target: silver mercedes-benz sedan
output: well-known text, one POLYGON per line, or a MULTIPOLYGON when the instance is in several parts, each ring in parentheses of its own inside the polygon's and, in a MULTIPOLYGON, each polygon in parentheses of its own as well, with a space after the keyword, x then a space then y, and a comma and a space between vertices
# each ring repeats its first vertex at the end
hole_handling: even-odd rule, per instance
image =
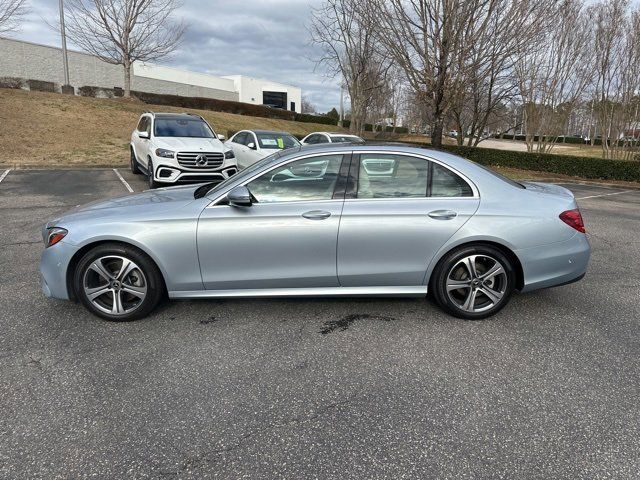
POLYGON ((217 185, 181 186, 149 191, 86 205, 48 223, 43 229, 45 248, 41 258, 42 289, 48 297, 79 300, 89 311, 105 319, 117 321, 133 320, 148 315, 163 297, 182 299, 225 297, 317 296, 426 296, 428 291, 440 307, 451 314, 466 319, 482 319, 502 309, 515 290, 523 292, 570 283, 584 277, 591 251, 573 194, 560 186, 538 183, 516 183, 470 161, 446 153, 397 145, 384 146, 332 144, 282 150, 217 185))

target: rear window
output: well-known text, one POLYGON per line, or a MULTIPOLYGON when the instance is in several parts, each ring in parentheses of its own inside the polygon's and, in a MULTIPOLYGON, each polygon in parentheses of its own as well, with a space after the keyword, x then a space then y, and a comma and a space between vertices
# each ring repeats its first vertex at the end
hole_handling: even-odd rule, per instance
POLYGON ((259 144, 262 149, 285 149, 294 147, 302 145, 297 139, 291 135, 286 134, 270 133, 258 133, 257 137, 259 144))
POLYGON ((154 135, 158 137, 179 137, 202 138, 214 138, 214 134, 207 124, 200 119, 192 118, 156 118, 154 128, 154 135))
POLYGON ((331 136, 333 144, 334 143, 352 143, 365 144, 364 140, 359 137, 355 136, 341 136, 333 135, 331 136))
POLYGON ((475 164, 484 170, 501 180, 517 188, 523 189, 527 188, 525 186, 489 168, 483 165, 476 162, 474 162, 475 164))

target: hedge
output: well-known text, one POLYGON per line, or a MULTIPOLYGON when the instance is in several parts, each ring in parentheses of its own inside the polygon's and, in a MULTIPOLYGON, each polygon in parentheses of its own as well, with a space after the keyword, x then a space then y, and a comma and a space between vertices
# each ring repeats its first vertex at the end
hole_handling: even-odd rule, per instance
POLYGON ((601 159, 589 157, 569 156, 550 154, 543 154, 463 146, 442 146, 443 150, 463 157, 481 164, 486 165, 505 167, 583 177, 593 179, 631 181, 640 182, 640 161, 632 161, 601 159))
POLYGON ((294 116, 294 120, 299 122, 314 123, 330 125, 338 125, 335 119, 331 117, 324 115, 320 115, 302 114, 296 113, 294 116))
MULTIPOLYGON (((395 133, 400 134, 408 134, 408 127, 395 127, 395 133)), ((364 131, 373 132, 373 125, 368 123, 364 125, 364 131)), ((350 128, 350 120, 343 120, 343 128, 350 128)), ((394 131, 392 126, 386 126, 384 130, 387 133, 393 133, 394 131)))
MULTIPOLYGON (((556 142, 558 144, 579 144, 581 145, 590 144, 590 141, 586 143, 583 138, 579 137, 567 136, 568 137, 558 136, 556 142)), ((525 141, 526 136, 522 134, 504 134, 500 135, 494 135, 494 138, 499 138, 508 140, 525 141)), ((602 145, 602 138, 594 138, 594 145, 598 146, 602 145)), ((539 137, 534 135, 534 141, 537 142, 539 137)))

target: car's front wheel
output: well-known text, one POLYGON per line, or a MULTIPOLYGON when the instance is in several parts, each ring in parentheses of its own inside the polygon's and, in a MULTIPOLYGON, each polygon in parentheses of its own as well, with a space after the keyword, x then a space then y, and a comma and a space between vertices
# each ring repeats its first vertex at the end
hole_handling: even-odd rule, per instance
POLYGON ((456 317, 473 320, 486 318, 496 313, 506 305, 514 290, 516 278, 513 266, 508 258, 498 249, 488 245, 478 245, 458 248, 454 250, 441 259, 432 275, 431 290, 436 301, 440 307, 456 317))
POLYGON ((155 181, 154 176, 154 168, 153 164, 151 160, 149 160, 148 165, 148 183, 149 189, 154 189, 159 187, 159 183, 155 181))
POLYGON ((97 246, 84 255, 77 265, 74 276, 74 285, 76 296, 87 309, 101 318, 112 321, 128 321, 141 318, 149 314, 158 304, 165 289, 160 272, 152 260, 139 250, 125 245, 109 243, 97 246))
POLYGON ((137 174, 141 173, 138 164, 133 148, 130 148, 130 167, 131 171, 133 174, 137 174))

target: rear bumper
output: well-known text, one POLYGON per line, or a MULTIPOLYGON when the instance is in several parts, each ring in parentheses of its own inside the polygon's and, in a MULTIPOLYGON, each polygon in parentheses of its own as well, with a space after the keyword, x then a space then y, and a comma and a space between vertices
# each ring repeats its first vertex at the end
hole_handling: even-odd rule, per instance
POLYGON ((523 266, 524 282, 523 292, 572 283, 581 279, 586 273, 590 256, 590 246, 586 235, 577 232, 572 238, 566 241, 542 246, 514 251, 523 266))
POLYGON ((78 251, 78 247, 62 242, 45 249, 42 253, 40 264, 41 284, 42 290, 45 296, 55 298, 69 300, 70 296, 68 291, 66 275, 69 263, 74 254, 78 251))

